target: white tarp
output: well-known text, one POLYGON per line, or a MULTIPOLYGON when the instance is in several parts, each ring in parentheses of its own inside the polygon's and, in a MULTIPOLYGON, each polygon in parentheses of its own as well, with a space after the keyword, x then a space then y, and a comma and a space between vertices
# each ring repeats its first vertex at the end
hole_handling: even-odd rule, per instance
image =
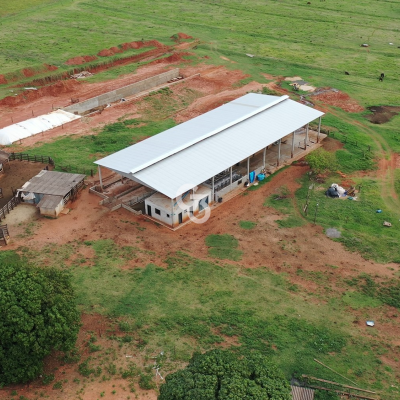
POLYGON ((52 129, 82 117, 62 110, 57 110, 48 114, 29 119, 0 129, 0 145, 9 145, 21 139, 52 129))

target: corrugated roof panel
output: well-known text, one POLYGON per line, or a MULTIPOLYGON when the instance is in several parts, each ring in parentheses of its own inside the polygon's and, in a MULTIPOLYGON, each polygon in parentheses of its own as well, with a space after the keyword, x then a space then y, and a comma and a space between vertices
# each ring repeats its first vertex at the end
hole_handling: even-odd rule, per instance
POLYGON ((285 96, 280 103, 275 104, 277 97, 251 93, 241 97, 225 105, 159 134, 98 161, 96 163, 111 169, 123 172, 125 176, 131 176, 149 186, 171 198, 175 198, 187 189, 181 191, 182 185, 190 185, 194 187, 249 156, 323 115, 324 113, 291 100, 285 96), (218 132, 202 140, 212 128, 218 132), (129 172, 146 164, 150 165, 134 173, 129 172), (263 106, 264 110, 255 114, 254 110, 259 110, 263 106), (243 119, 232 125, 232 121, 237 121, 243 119), (265 107, 273 104, 269 109, 265 107), (172 154, 165 158, 168 153, 172 154), (151 163, 158 158, 157 162, 151 163), (187 146, 191 142, 195 143, 187 146))
POLYGON ((114 168, 127 173, 134 173, 178 152, 227 128, 262 111, 278 102, 285 100, 287 96, 280 97, 250 93, 233 101, 167 130, 134 145, 95 162, 97 164, 105 166, 112 164, 114 168))
POLYGON ((313 389, 295 386, 291 385, 292 393, 292 400, 314 400, 314 391, 313 389))
POLYGON ((48 195, 44 195, 43 197, 37 205, 38 208, 51 209, 55 209, 60 203, 63 199, 63 196, 48 195))
POLYGON ((174 198, 186 190, 179 191, 181 187, 186 184, 195 186, 253 154, 322 115, 323 113, 291 100, 287 100, 270 109, 215 135, 132 175, 169 197, 174 198))
POLYGON ((64 196, 74 187, 81 181, 85 179, 85 175, 81 174, 76 174, 42 170, 39 174, 30 179, 29 181, 24 184, 22 190, 25 192, 29 192, 52 195, 59 196, 64 196))

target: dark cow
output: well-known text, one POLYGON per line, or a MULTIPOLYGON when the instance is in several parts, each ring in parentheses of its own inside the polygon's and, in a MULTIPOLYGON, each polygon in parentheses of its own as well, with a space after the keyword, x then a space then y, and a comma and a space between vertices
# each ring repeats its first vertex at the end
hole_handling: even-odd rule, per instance
POLYGON ((384 73, 381 73, 380 78, 379 76, 379 81, 381 81, 382 82, 385 76, 384 73))

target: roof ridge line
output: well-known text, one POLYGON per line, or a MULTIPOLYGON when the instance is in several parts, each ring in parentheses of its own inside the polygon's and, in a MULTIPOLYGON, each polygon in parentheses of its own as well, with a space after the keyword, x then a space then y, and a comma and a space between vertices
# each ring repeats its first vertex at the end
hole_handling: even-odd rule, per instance
MULTIPOLYGON (((283 95, 276 100, 262 107, 258 108, 249 114, 245 116, 239 118, 212 131, 185 144, 180 146, 175 149, 168 152, 161 156, 159 156, 154 159, 135 168, 129 171, 132 175, 159 162, 191 146, 219 133, 224 130, 229 128, 266 110, 284 101, 285 100, 289 99, 289 95, 283 95)), ((239 97, 228 104, 234 103, 239 97)))

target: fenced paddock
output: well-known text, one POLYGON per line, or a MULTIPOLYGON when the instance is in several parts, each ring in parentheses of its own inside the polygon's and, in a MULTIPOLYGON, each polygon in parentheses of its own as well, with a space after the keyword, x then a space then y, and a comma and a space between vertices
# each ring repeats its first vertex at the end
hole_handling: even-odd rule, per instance
POLYGON ((3 206, 0 210, 0 222, 6 218, 6 215, 10 213, 20 202, 21 201, 17 198, 19 197, 12 197, 10 201, 3 206))

